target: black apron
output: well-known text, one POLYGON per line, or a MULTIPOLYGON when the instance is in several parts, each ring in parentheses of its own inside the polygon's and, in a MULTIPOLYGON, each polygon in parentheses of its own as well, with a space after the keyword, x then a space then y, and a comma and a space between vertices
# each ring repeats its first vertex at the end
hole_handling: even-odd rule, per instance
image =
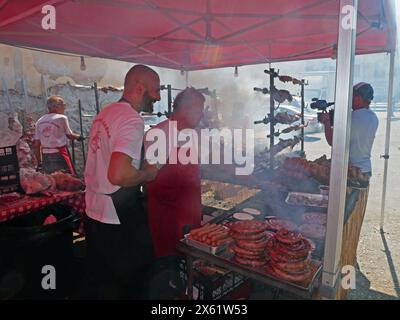
MULTIPOLYGON (((119 261, 116 261, 120 275, 126 283, 134 284, 138 282, 142 282, 146 277, 146 272, 153 262, 155 257, 151 235, 148 220, 147 211, 144 205, 145 202, 143 193, 140 185, 129 187, 120 187, 120 189, 109 195, 112 200, 118 217, 120 222, 121 235, 117 237, 121 240, 121 248, 117 249, 121 252, 119 261)), ((141 159, 141 166, 144 159, 144 146, 142 146, 141 159)))
POLYGON ((147 216, 143 203, 144 202, 142 193, 139 186, 135 186, 133 187, 122 187, 117 191, 110 195, 112 199, 116 212, 120 221, 121 227, 123 245, 127 250, 126 255, 127 263, 133 268, 132 272, 140 272, 151 264, 154 257, 153 248, 147 216))

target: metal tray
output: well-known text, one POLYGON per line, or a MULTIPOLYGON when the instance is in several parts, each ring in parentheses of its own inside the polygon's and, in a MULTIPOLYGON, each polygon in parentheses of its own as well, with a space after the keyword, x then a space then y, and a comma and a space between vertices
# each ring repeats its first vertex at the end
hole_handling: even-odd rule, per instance
POLYGON ((189 235, 190 234, 185 234, 184 237, 184 241, 189 245, 199 249, 208 253, 210 253, 215 255, 227 249, 228 242, 220 246, 216 246, 216 247, 206 244, 190 238, 189 235))
POLYGON ((326 195, 308 193, 294 192, 289 192, 287 197, 285 201, 287 204, 294 205, 310 207, 314 207, 327 208, 328 206, 328 201, 329 197, 326 195), (309 201, 303 201, 297 197, 300 197, 309 201), (317 201, 314 204, 313 201, 317 201), (318 202, 324 202, 322 203, 316 203, 318 202))

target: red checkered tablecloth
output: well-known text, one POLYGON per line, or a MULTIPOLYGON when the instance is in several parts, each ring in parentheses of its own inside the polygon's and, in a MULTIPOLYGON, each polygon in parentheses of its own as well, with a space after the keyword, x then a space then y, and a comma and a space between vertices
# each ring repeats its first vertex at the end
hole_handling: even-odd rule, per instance
POLYGON ((85 195, 83 191, 76 192, 59 192, 55 193, 51 196, 25 196, 17 201, 8 204, 4 204, 0 205, 0 222, 3 222, 25 214, 31 213, 45 208, 50 205, 58 203, 61 203, 71 207, 78 213, 81 215, 83 215, 85 211, 85 195))

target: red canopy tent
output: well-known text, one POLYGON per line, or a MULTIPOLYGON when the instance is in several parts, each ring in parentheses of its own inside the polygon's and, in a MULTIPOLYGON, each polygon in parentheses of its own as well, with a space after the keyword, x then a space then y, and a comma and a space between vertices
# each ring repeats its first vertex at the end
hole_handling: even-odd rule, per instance
MULTIPOLYGON (((82 55, 114 59, 176 69, 195 70, 271 62, 323 58, 332 56, 334 46, 337 42, 338 32, 339 0, 254 0, 250 1, 234 0, 79 0, 0 0, 0 42, 11 45, 66 52, 82 55), (41 10, 46 3, 56 7, 56 30, 46 30, 42 29, 42 20, 47 13, 41 10)), ((395 20, 386 0, 364 0, 359 2, 357 33, 357 54, 388 52, 391 47, 391 25, 395 20)))
MULTIPOLYGON (((331 296, 338 280, 346 187, 349 141, 349 119, 353 76, 354 54, 386 52, 391 53, 388 104, 388 114, 391 114, 393 89, 394 59, 396 43, 396 30, 393 0, 209 0, 29 0, 0 0, 0 43, 16 46, 121 60, 183 70, 196 70, 272 62, 323 58, 336 56, 335 48, 337 44, 335 128, 333 142, 328 215, 322 286, 327 289, 323 296, 331 296), (47 15, 41 11, 45 3, 56 7, 56 29, 44 31, 41 20, 47 15), (357 22, 357 29, 350 29, 340 24, 350 16, 357 22), (357 8, 357 12, 346 14, 349 8, 357 8)), ((390 134, 390 116, 388 116, 386 133, 385 162, 382 209, 383 216, 390 134)))

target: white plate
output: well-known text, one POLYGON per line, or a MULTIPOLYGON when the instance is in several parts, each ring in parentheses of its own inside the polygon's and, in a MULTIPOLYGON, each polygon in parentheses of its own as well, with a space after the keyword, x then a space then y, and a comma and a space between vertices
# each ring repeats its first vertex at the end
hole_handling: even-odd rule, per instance
POLYGON ((241 212, 233 214, 233 217, 238 220, 253 220, 254 218, 253 216, 247 213, 241 212))
POLYGON ((242 209, 243 212, 253 215, 260 215, 261 213, 261 211, 257 209, 253 208, 246 208, 242 209))

